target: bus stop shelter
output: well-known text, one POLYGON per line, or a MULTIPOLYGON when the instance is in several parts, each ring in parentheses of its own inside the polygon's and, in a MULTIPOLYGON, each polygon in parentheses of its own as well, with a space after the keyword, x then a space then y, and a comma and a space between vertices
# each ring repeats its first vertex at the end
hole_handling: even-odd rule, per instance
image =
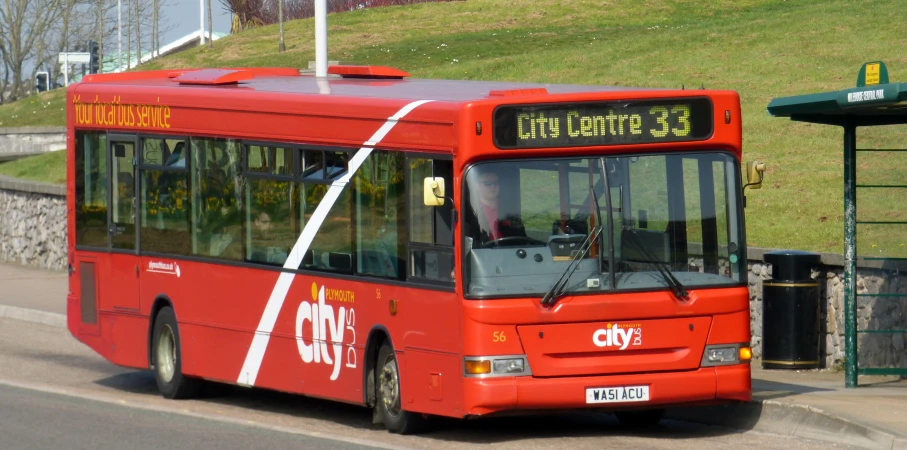
MULTIPOLYGON (((856 387, 858 375, 907 375, 907 368, 876 368, 860 367, 858 360, 858 333, 907 333, 907 330, 889 329, 885 330, 857 329, 857 297, 892 297, 891 301, 903 301, 907 294, 875 293, 858 293, 856 288, 857 240, 857 226, 881 227, 907 224, 905 221, 885 220, 857 220, 857 189, 907 189, 907 184, 881 183, 876 178, 861 184, 857 179, 857 154, 871 155, 883 152, 907 152, 907 149, 862 149, 857 147, 857 128, 862 127, 907 124, 907 83, 889 83, 887 67, 882 61, 864 63, 859 73, 856 88, 771 99, 767 108, 769 113, 776 117, 787 117, 795 121, 843 127, 844 185, 844 308, 845 385, 849 388, 856 387)), ((900 257, 864 257, 863 260, 907 261, 905 254, 900 257)), ((905 206, 889 203, 888 208, 897 209, 905 206)), ((888 168, 893 172, 905 172, 904 168, 888 168)))

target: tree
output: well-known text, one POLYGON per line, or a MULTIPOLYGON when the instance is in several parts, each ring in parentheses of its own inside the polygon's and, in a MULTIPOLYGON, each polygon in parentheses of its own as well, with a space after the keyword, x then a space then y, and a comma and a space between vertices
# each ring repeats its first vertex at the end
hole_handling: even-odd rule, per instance
MULTIPOLYGON (((98 52, 104 62, 108 63, 116 59, 117 51, 105 56, 106 49, 117 48, 117 0, 5 0, 0 3, 0 103, 16 100, 30 93, 37 71, 49 71, 48 87, 52 88, 60 82, 62 69, 57 62, 59 53, 88 51, 88 42, 92 40, 98 42, 98 52)), ((142 42, 148 39, 156 51, 160 45, 159 34, 169 30, 159 26, 162 13, 175 0, 155 0, 146 3, 133 0, 122 0, 123 8, 127 21, 124 25, 128 41, 125 49, 129 57, 129 67, 133 65, 131 56, 134 51, 131 42, 134 33, 138 53, 141 58, 142 42)))
POLYGON ((0 4, 0 55, 5 73, 0 83, 0 98, 5 102, 16 100, 26 95, 37 73, 36 60, 48 60, 48 48, 63 12, 64 0, 7 0, 0 4), (28 75, 24 76, 29 62, 33 62, 28 75))
POLYGON ((140 0, 135 0, 135 6, 134 10, 135 14, 135 23, 136 45, 137 65, 141 64, 142 60, 141 32, 142 15, 140 13, 140 0))
MULTIPOLYGON (((94 37, 98 44, 98 54, 103 56, 104 48, 104 10, 103 6, 104 0, 96 0, 96 34, 94 37)), ((103 64, 101 61, 98 73, 103 73, 103 64)))

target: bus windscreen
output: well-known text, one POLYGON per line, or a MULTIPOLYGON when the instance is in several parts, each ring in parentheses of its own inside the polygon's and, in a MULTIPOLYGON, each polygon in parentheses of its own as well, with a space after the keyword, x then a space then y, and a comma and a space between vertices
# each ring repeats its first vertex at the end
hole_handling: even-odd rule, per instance
POLYGON ((706 98, 685 98, 665 100, 590 102, 564 104, 522 105, 500 106, 495 111, 493 121, 494 142, 499 149, 516 149, 653 143, 703 140, 709 138, 713 131, 713 108, 710 100, 706 98))

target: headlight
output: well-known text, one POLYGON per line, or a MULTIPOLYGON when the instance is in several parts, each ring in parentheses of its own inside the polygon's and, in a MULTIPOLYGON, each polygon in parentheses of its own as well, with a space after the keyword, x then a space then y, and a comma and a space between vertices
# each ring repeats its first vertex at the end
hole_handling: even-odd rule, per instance
POLYGON ((707 356, 708 362, 715 363, 719 363, 736 362, 738 359, 737 347, 724 347, 722 348, 712 348, 707 350, 707 356))
POLYGON ((464 374, 468 377, 478 377, 482 378, 489 377, 514 376, 527 376, 532 374, 525 355, 509 355, 511 356, 489 357, 464 357, 464 374))
POLYGON ((717 345, 706 345, 701 363, 701 367, 717 366, 744 363, 749 361, 752 356, 752 352, 749 346, 742 344, 721 344, 717 345))
POLYGON ((519 358, 520 359, 497 359, 493 360, 493 373, 498 374, 523 374, 525 365, 523 359, 519 358))

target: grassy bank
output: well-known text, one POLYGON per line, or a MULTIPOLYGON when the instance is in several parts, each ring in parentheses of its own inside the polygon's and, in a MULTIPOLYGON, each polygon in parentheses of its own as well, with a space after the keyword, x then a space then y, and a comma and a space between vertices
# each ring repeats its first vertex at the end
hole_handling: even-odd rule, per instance
MULTIPOLYGON (((610 85, 731 89, 740 92, 743 106, 744 158, 767 162, 766 182, 762 190, 748 192, 747 232, 750 245, 841 252, 843 238, 842 132, 838 128, 797 123, 767 115, 766 104, 775 97, 854 87, 859 66, 867 60, 886 60, 893 81, 907 80, 907 58, 900 50, 907 42, 901 21, 902 3, 893 0, 860 2, 755 0, 698 2, 690 0, 623 2, 534 0, 511 1, 472 0, 364 10, 332 15, 329 19, 329 59, 350 63, 386 65, 409 71, 414 77, 524 81, 610 85)), ((286 23, 286 53, 277 53, 277 26, 254 29, 216 42, 214 49, 198 48, 145 64, 142 68, 273 66, 305 67, 314 57, 313 20, 286 23)), ((30 113, 28 108, 61 111, 63 91, 57 91, 0 108, 0 126, 63 125, 63 116, 30 113), (46 122, 27 122, 29 116, 46 122)), ((860 147, 904 147, 905 131, 888 129, 861 133, 860 147)), ((898 176, 892 161, 861 154, 859 177, 898 176)), ((861 213, 887 212, 891 196, 878 196, 862 205, 861 213)))

